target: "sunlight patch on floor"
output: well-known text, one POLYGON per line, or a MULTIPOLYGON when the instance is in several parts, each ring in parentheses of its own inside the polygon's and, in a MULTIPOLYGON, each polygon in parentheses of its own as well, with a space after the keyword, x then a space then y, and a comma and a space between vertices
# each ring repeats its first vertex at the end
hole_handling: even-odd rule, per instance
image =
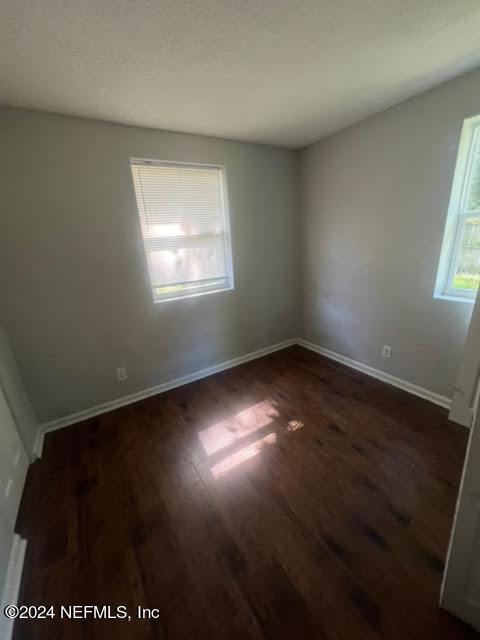
POLYGON ((225 475, 246 461, 258 455, 264 447, 273 444, 277 441, 277 434, 273 432, 266 436, 240 449, 217 464, 212 467, 211 472, 214 478, 218 479, 225 475))
POLYGON ((286 428, 286 431, 291 432, 296 431, 301 428, 304 427, 304 423, 302 421, 298 420, 290 420, 286 428))
POLYGON ((240 412, 233 416, 215 424, 202 431, 198 434, 201 443, 207 455, 212 455, 224 448, 230 446, 242 438, 270 424, 276 416, 280 415, 270 401, 262 401, 240 412))

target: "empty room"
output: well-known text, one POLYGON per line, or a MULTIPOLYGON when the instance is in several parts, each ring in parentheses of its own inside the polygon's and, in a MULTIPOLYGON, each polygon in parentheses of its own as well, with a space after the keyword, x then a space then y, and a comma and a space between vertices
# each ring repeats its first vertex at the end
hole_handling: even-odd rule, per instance
POLYGON ((296 640, 467 640, 479 637, 480 617, 480 305, 476 300, 480 274, 480 9, 479 0, 359 0, 177 0, 0 0, 0 640, 296 640))

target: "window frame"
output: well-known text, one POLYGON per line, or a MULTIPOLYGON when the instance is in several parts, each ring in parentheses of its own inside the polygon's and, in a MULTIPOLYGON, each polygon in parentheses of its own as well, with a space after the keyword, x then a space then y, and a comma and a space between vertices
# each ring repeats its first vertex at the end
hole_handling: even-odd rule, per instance
POLYGON ((153 296, 153 300, 155 304, 228 291, 234 290, 235 286, 233 266, 233 251, 230 218, 230 212, 227 179, 227 173, 225 165, 217 164, 166 160, 138 157, 129 157, 129 165, 136 207, 136 213, 140 231, 140 235, 143 247, 149 281, 149 286, 153 296), (218 283, 222 278, 215 278, 212 285, 203 287, 200 283, 208 281, 195 281, 175 284, 191 284, 191 287, 180 291, 158 294, 154 285, 147 252, 148 241, 143 234, 141 216, 138 206, 132 171, 133 165, 148 165, 146 166, 197 167, 204 169, 218 170, 220 175, 221 198, 222 202, 224 229, 223 235, 225 256, 225 268, 226 272, 223 285, 218 283), (202 287, 201 292, 197 289, 202 287))
POLYGON ((459 256, 459 252, 462 245, 467 219, 472 218, 480 219, 480 209, 473 211, 468 211, 466 206, 473 165, 475 145, 480 144, 480 115, 465 120, 462 129, 446 223, 434 293, 434 297, 448 300, 474 303, 477 295, 477 290, 455 288, 453 285, 459 256))

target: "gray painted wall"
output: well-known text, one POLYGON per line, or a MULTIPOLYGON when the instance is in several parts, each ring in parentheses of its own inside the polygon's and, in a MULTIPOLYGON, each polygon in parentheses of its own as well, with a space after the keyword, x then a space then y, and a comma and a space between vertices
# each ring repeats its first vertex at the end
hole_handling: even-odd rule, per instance
POLYGON ((0 295, 2 316, 36 413, 42 423, 169 380, 297 335, 299 314, 299 204, 298 153, 271 147, 111 124, 50 114, 4 108, 0 110, 2 149, 0 164, 2 214, 0 218, 0 295), (155 304, 152 300, 128 160, 130 156, 226 165, 231 215, 235 291, 155 304), (128 366, 128 381, 116 382, 115 367, 128 366))
POLYGON ((37 432, 38 424, 24 386, 22 378, 19 370, 7 336, 2 326, 0 324, 0 384, 14 419, 21 438, 28 455, 32 458, 34 445, 37 432))
POLYGON ((480 112, 480 71, 474 71, 329 137, 302 151, 303 189, 303 259, 304 281, 303 333, 306 339, 443 395, 451 396, 459 365, 472 308, 472 304, 434 299, 433 294, 457 151, 463 120, 480 112), (380 354, 383 343, 394 348, 391 360, 383 359, 380 354))
POLYGON ((298 152, 210 138, 122 126, 83 119, 6 108, 0 109, 3 151, 0 166, 2 200, 0 268, 1 313, 37 416, 44 422, 129 394, 298 335, 311 341, 446 396, 451 395, 473 306, 432 298, 462 121, 480 112, 480 70, 450 82, 340 132, 302 151, 300 164, 298 152), (226 164, 229 190, 236 290, 156 305, 152 302, 128 162, 129 156, 226 164), (114 373, 117 366, 128 366, 129 380, 118 384, 114 373), (380 357, 382 344, 393 346, 391 361, 380 357))

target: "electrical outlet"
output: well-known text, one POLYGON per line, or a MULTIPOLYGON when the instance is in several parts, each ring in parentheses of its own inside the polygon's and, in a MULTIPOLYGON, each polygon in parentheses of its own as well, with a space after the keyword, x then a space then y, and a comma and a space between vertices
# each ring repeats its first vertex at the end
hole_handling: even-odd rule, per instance
POLYGON ((391 358, 392 350, 392 348, 391 347, 387 345, 383 345, 382 352, 382 357, 387 358, 391 358))
POLYGON ((127 379, 127 371, 126 367, 120 367, 116 369, 116 373, 118 381, 123 381, 127 379))

